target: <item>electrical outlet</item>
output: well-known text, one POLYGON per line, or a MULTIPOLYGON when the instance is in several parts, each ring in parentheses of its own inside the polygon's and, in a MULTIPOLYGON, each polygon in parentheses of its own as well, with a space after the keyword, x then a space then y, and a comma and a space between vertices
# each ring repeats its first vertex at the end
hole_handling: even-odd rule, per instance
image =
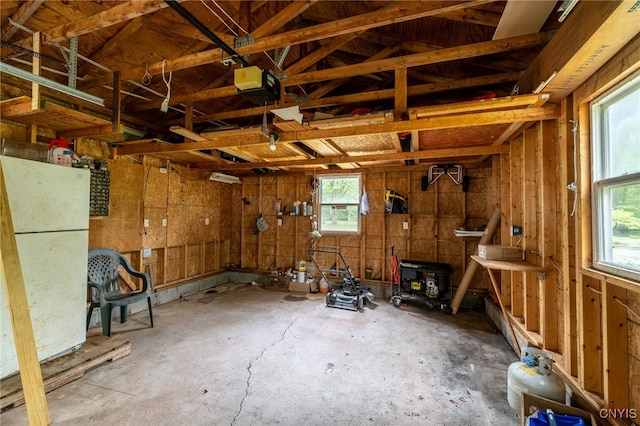
POLYGON ((149 227, 149 219, 144 219, 143 222, 144 227, 149 227))
POLYGON ((206 218, 205 219, 205 225, 209 225, 210 221, 208 217, 206 218))
POLYGON ((168 219, 164 218, 162 220, 162 226, 165 227, 167 226, 167 220, 168 219))
POLYGON ((159 170, 160 173, 162 174, 166 174, 167 172, 167 168, 161 167, 159 170))
POLYGON ((522 228, 523 227, 514 225, 510 227, 510 236, 521 236, 522 234, 522 228))
POLYGON ((409 228, 409 224, 406 220, 404 223, 403 221, 403 228, 404 230, 408 230, 409 228))

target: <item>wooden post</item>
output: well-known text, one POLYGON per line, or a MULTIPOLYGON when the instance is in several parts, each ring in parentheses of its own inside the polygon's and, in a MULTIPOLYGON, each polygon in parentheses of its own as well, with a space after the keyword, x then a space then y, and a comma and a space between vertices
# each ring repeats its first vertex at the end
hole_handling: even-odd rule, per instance
MULTIPOLYGON (((524 168, 522 196, 525 201, 523 208, 523 242, 522 246, 525 252, 537 249, 537 226, 538 198, 536 190, 536 172, 537 168, 536 145, 536 130, 532 128, 525 131, 523 137, 523 153, 522 162, 527 166, 524 168)), ((526 273, 524 277, 525 297, 524 312, 525 322, 525 326, 528 331, 540 331, 539 319, 538 292, 538 283, 536 274, 526 273)))
MULTIPOLYGON (((8 304, 21 379, 29 423, 31 425, 49 425, 50 421, 41 370, 39 363, 36 346, 25 287, 13 225, 3 172, 0 163, 0 216, 2 216, 0 234, 0 259, 4 289, 8 304)), ((2 350, 10 350, 8 347, 2 350)))
MULTIPOLYGON (((36 32, 32 34, 33 46, 33 51, 37 54, 32 57, 32 73, 40 77, 41 71, 41 60, 40 55, 41 43, 42 37, 40 32, 36 32)), ((40 98, 41 92, 39 83, 32 82, 31 105, 31 110, 36 110, 40 108, 40 98)))
POLYGON ((542 296, 541 316, 542 322, 541 327, 544 349, 557 351, 559 344, 559 328, 560 324, 558 320, 558 273, 553 263, 558 257, 556 253, 556 225, 557 219, 556 196, 555 188, 557 184, 556 175, 556 162, 555 143, 556 121, 542 121, 540 125, 540 130, 538 134, 540 139, 540 160, 541 178, 539 184, 540 204, 542 215, 541 223, 543 240, 540 249, 542 253, 543 266, 547 269, 546 278, 541 282, 542 296))
POLYGON ((603 353, 604 383, 604 395, 605 405, 609 408, 625 409, 630 407, 629 402, 629 386, 625 385, 629 383, 628 352, 627 310, 623 305, 626 301, 626 290, 608 282, 603 282, 602 287, 603 321, 603 345, 605 349, 603 353))
MULTIPOLYGON (((522 139, 520 137, 510 142, 510 146, 511 150, 510 155, 511 159, 510 164, 511 175, 510 196, 510 215, 511 219, 510 224, 515 225, 522 226, 522 205, 523 201, 522 192, 522 173, 524 166, 522 159, 522 139)), ((513 316, 519 318, 524 316, 524 287, 523 289, 524 275, 516 271, 511 271, 511 311, 513 316)), ((519 237, 511 237, 511 245, 517 245, 519 237)))
MULTIPOLYGON (((461 281, 451 304, 452 313, 456 315, 463 298, 470 284, 474 274, 478 267, 478 263, 474 261, 470 261, 463 277, 461 281)), ((489 221, 484 233, 479 242, 479 246, 490 242, 494 232, 498 225, 500 220, 500 208, 496 208, 493 213, 489 221)))

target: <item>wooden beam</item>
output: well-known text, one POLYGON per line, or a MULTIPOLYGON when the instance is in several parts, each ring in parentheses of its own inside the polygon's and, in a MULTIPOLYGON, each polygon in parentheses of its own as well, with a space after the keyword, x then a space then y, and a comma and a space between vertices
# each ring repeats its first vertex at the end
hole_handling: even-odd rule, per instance
MULTIPOLYGON (((23 2, 18 10, 11 18, 15 22, 22 25, 27 21, 44 2, 44 0, 28 0, 23 2)), ((7 23, 3 29, 1 37, 3 41, 8 41, 18 31, 18 27, 7 23)))
POLYGON ((476 112, 486 110, 511 109, 522 107, 540 107, 545 104, 549 98, 549 94, 529 94, 525 95, 507 96, 498 98, 483 100, 477 100, 440 105, 412 108, 410 111, 415 114, 417 118, 420 118, 433 116, 458 114, 471 111, 476 112))
POLYGON ((559 121, 558 140, 559 168, 559 188, 563 188, 559 192, 559 214, 560 220, 557 227, 560 238, 559 246, 561 259, 561 285, 563 293, 562 303, 564 332, 564 338, 562 351, 565 361, 565 369, 573 378, 578 376, 577 316, 576 311, 577 302, 576 297, 576 272, 574 259, 575 253, 573 242, 574 233, 573 208, 573 202, 578 193, 563 189, 574 182, 574 162, 573 147, 575 142, 573 128, 573 102, 571 96, 561 103, 561 117, 559 121))
POLYGON ((414 67, 481 56, 532 47, 546 42, 548 36, 544 33, 533 34, 492 41, 482 42, 448 48, 422 53, 418 53, 396 58, 383 59, 365 64, 356 64, 323 70, 319 70, 290 76, 280 82, 283 86, 287 86, 354 76, 393 70, 399 67, 414 67))
MULTIPOLYGON (((297 105, 302 109, 310 109, 345 104, 354 104, 385 99, 393 99, 395 95, 395 89, 382 89, 347 95, 343 95, 299 102, 291 102, 267 106, 267 110, 297 105)), ((417 96, 449 90, 509 82, 518 80, 520 73, 503 73, 501 74, 463 79, 445 83, 433 83, 417 85, 408 87, 408 96, 417 96)), ((264 114, 264 105, 240 110, 213 113, 194 117, 194 122, 204 122, 212 120, 223 120, 264 114)), ((216 93, 204 91, 208 93, 187 96, 185 99, 197 100, 204 95, 207 100, 215 97, 232 96, 238 92, 234 85, 227 88, 220 88, 216 93)), ((183 124, 180 119, 166 121, 166 124, 183 124)), ((149 109, 146 102, 141 109, 149 109)))
POLYGON ((116 129, 113 124, 109 125, 99 126, 94 127, 78 129, 62 131, 57 132, 57 135, 69 139, 87 137, 95 137, 107 135, 123 133, 124 131, 124 126, 120 123, 116 129))
MULTIPOLYGON (((288 45, 295 45, 384 26, 393 23, 403 22, 484 4, 493 0, 474 0, 472 1, 450 1, 430 2, 426 4, 414 4, 408 7, 403 4, 398 4, 376 11, 296 30, 256 39, 253 44, 237 48, 238 55, 246 55, 268 51, 288 45)), ((208 64, 219 61, 223 51, 217 48, 206 51, 196 53, 173 59, 168 60, 164 68, 168 71, 174 71, 208 64)), ((138 78, 145 71, 145 67, 136 67, 122 70, 122 79, 138 78)), ((102 77, 84 81, 81 88, 85 89, 102 85, 109 82, 102 77)), ((148 65, 148 70, 153 76, 162 73, 162 61, 148 65)), ((142 2, 130 1, 135 4, 142 2)), ((293 2, 301 4, 306 2, 293 2)))
POLYGON ((628 319, 627 309, 624 305, 626 301, 626 290, 605 281, 602 288, 603 318, 603 369, 605 374, 604 379, 604 395, 606 407, 611 408, 626 409, 630 407, 629 402, 628 333, 627 329, 628 319))
MULTIPOLYGON (((501 214, 500 241, 504 243, 509 242, 509 226, 513 224, 511 220, 510 195, 511 188, 513 184, 512 179, 510 166, 511 158, 510 154, 500 155, 500 196, 501 214)), ((510 303, 512 298, 511 291, 511 271, 498 271, 497 283, 501 291, 496 293, 496 297, 501 297, 500 305, 504 307, 510 309, 510 303)), ((506 314, 504 319, 508 321, 506 314)))
MULTIPOLYGON (((337 79, 323 85, 309 94, 308 99, 317 99, 332 91, 341 86, 349 81, 349 78, 343 78, 341 79, 337 79)), ((364 63, 370 62, 384 58, 386 58, 392 55, 399 50, 400 46, 396 44, 397 45, 390 46, 380 51, 374 55, 363 62, 364 63)))
POLYGON ((577 292, 577 313, 579 334, 578 339, 581 354, 578 365, 578 381, 583 390, 603 394, 603 356, 601 295, 600 284, 597 280, 579 273, 577 292))
MULTIPOLYGON (((414 120, 325 129, 284 132, 280 134, 280 142, 294 142, 306 140, 326 139, 342 137, 402 132, 416 130, 427 130, 500 124, 528 120, 532 121, 552 119, 557 117, 559 113, 559 106, 546 106, 541 108, 506 111, 472 113, 453 116, 431 117, 414 120)), ((130 154, 148 154, 164 152, 171 152, 212 149, 219 149, 223 147, 244 146, 256 143, 267 143, 264 139, 256 139, 256 135, 260 136, 261 130, 257 128, 246 129, 254 136, 253 140, 239 138, 247 137, 248 133, 240 133, 236 130, 227 132, 223 131, 202 135, 210 140, 186 144, 160 145, 149 143, 145 146, 140 144, 127 146, 123 144, 119 152, 130 154), (211 140, 211 135, 215 135, 216 140, 211 140)), ((355 159, 351 157, 347 162, 351 162, 355 159)))
MULTIPOLYGON (((41 44, 42 36, 40 32, 35 32, 32 36, 33 50, 36 54, 32 60, 32 73, 37 76, 41 76, 41 56, 40 58, 41 44)), ((31 87, 31 110, 38 110, 40 107, 41 93, 39 84, 35 82, 32 82, 31 87)))
POLYGON ((552 95, 551 101, 558 102, 565 98, 613 56, 628 42, 640 32, 640 11, 635 0, 625 0, 613 2, 607 1, 598 2, 580 1, 555 35, 530 65, 518 83, 521 92, 531 92, 543 81, 550 77, 554 71, 558 73, 544 90, 552 95))
MULTIPOLYGON (((24 280, 14 229, 3 171, 0 162, 0 211, 2 218, 0 232, 0 263, 4 290, 9 311, 16 352, 29 423, 31 425, 50 425, 50 419, 45 394, 41 370, 39 362, 24 280)), ((13 350, 4 346, 3 350, 13 350)))
MULTIPOLYGON (((498 147, 485 147, 478 147, 454 148, 426 150, 414 152, 399 153, 380 155, 346 156, 327 157, 307 160, 279 161, 274 161, 255 163, 242 163, 219 165, 214 166, 221 171, 248 170, 261 167, 303 166, 324 165, 356 162, 359 164, 370 162, 405 160, 423 159, 434 160, 446 158, 455 158, 472 157, 478 155, 500 154, 508 152, 508 147, 504 146, 498 147)), ((200 167, 208 167, 204 163, 200 167)))
MULTIPOLYGON (((535 129, 531 129, 524 132, 523 137, 523 155, 522 159, 523 163, 527 165, 524 171, 522 186, 522 197, 526 201, 523 206, 523 237, 522 246, 525 252, 533 251, 537 251, 537 226, 538 198, 536 188, 536 172, 537 168, 536 143, 536 134, 535 129)), ((524 314, 526 330, 536 332, 540 330, 539 320, 538 291, 538 277, 531 273, 526 273, 524 277, 525 297, 524 314)))
POLYGON ((124 22, 146 14, 149 14, 168 6, 164 1, 154 0, 131 0, 124 3, 119 4, 95 15, 52 28, 47 31, 45 42, 49 44, 64 42, 70 38, 88 34, 104 28, 124 22))
POLYGON ((559 116, 559 108, 555 106, 544 106, 546 107, 505 111, 497 111, 473 113, 419 119, 408 121, 373 124, 365 126, 359 126, 312 130, 289 132, 282 133, 280 141, 296 141, 310 139, 316 139, 346 137, 357 135, 367 135, 387 133, 395 133, 416 130, 429 130, 487 125, 505 124, 517 121, 532 121, 554 119, 559 116))
POLYGON ((310 53, 302 57, 296 62, 284 70, 288 74, 296 74, 310 67, 326 57, 333 52, 359 36, 362 32, 354 32, 329 39, 324 45, 310 53))
MULTIPOLYGON (((522 175, 525 165, 522 159, 522 138, 518 138, 510 143, 510 160, 508 165, 510 168, 510 183, 509 187, 510 191, 510 219, 509 224, 522 226, 522 205, 524 201, 522 194, 522 175)), ((511 298, 510 302, 512 315, 519 318, 524 317, 524 278, 523 274, 515 272, 511 272, 511 298)), ((519 237, 511 237, 510 245, 515 245, 519 242, 513 240, 519 237)))
POLYGON ((113 76, 113 87, 112 126, 112 132, 117 132, 121 126, 120 122, 121 118, 121 86, 120 71, 114 71, 113 76))
POLYGON ((559 346, 559 328, 562 324, 558 320, 558 282, 560 278, 556 269, 557 251, 557 236, 556 227, 557 221, 556 190, 557 182, 556 169, 557 165, 555 147, 556 121, 546 121, 540 123, 540 129, 538 133, 540 150, 539 149, 540 179, 539 186, 542 236, 541 249, 543 266, 547 269, 545 280, 541 280, 542 314, 541 332, 544 349, 558 352, 559 346))
POLYGON ((396 121, 402 120, 406 115, 408 119, 407 110, 407 68, 397 68, 395 71, 395 86, 394 84, 395 92, 395 97, 394 113, 396 121))

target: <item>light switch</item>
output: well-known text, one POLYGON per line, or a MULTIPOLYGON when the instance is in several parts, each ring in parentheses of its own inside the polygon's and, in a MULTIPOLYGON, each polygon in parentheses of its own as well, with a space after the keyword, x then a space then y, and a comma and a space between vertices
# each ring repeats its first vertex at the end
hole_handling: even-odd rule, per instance
POLYGON ((206 218, 205 219, 205 225, 209 225, 210 221, 208 217, 206 218))
POLYGON ((144 219, 143 223, 144 227, 149 227, 149 219, 144 219))
POLYGON ((168 219, 164 218, 162 220, 162 226, 165 227, 167 226, 167 220, 168 219))
POLYGON ((404 223, 403 221, 403 228, 404 230, 408 230, 409 228, 409 224, 406 220, 404 223))

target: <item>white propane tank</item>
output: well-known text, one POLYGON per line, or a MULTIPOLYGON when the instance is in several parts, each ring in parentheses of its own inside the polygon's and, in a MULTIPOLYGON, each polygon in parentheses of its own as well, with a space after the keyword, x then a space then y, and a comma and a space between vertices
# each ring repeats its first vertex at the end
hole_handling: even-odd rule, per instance
POLYGON ((519 416, 521 412, 522 394, 527 393, 546 398, 559 402, 564 403, 566 399, 566 387, 561 377, 556 373, 552 371, 553 363, 553 359, 551 355, 546 352, 536 348, 523 347, 521 355, 521 361, 515 362, 510 365, 508 369, 507 386, 507 397, 509 405, 515 412, 519 416))

